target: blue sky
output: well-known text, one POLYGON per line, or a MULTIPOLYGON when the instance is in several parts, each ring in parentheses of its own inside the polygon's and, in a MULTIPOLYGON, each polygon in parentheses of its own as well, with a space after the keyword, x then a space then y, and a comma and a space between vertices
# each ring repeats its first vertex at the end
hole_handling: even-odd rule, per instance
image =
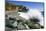
POLYGON ((44 3, 42 2, 29 2, 17 1, 7 1, 10 3, 18 5, 22 5, 32 9, 40 9, 38 10, 43 11, 44 7, 44 3))

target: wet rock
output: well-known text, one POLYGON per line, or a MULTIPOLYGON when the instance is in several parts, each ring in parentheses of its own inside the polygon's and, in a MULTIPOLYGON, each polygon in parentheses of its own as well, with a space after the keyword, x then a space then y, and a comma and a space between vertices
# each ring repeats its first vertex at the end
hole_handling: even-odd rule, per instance
POLYGON ((23 23, 20 22, 17 27, 18 30, 24 30, 25 28, 25 26, 21 24, 23 23))

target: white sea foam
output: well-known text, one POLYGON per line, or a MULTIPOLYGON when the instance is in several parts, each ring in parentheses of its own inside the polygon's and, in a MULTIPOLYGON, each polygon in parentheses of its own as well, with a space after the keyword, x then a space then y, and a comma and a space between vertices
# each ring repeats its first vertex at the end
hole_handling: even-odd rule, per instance
POLYGON ((21 14, 18 16, 20 16, 27 20, 33 17, 37 18, 37 20, 38 18, 40 22, 39 23, 39 24, 44 25, 43 22, 43 17, 40 11, 41 10, 35 9, 29 9, 28 12, 24 13, 25 12, 17 12, 21 14))

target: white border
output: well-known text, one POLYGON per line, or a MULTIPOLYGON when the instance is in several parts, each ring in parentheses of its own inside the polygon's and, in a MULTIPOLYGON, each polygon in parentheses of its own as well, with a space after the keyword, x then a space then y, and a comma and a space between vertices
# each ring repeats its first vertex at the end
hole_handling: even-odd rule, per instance
MULTIPOLYGON (((0 31, 5 31, 5 0, 0 0, 0 31)), ((23 30, 23 31, 46 31, 46 24, 45 24, 45 28, 44 29, 32 29, 32 30, 23 30)), ((31 1, 31 2, 43 2, 46 3, 46 1, 45 0, 21 0, 21 1, 29 1, 30 2, 31 1)), ((45 20, 46 20, 46 6, 45 6, 45 20)), ((22 30, 19 30, 19 31, 22 31, 22 30)), ((16 1, 19 1, 19 0, 16 1)), ((45 22, 46 23, 46 21, 45 22)), ((45 4, 46 5, 46 4, 45 4)))
POLYGON ((0 0, 0 31, 4 31, 5 29, 5 1, 4 0, 0 0))

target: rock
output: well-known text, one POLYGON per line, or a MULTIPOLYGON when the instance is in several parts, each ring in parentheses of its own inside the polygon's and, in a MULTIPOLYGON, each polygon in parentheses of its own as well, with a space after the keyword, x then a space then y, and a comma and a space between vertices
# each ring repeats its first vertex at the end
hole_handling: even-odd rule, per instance
POLYGON ((18 30, 24 30, 25 28, 25 26, 21 24, 23 23, 20 22, 17 27, 18 30))

